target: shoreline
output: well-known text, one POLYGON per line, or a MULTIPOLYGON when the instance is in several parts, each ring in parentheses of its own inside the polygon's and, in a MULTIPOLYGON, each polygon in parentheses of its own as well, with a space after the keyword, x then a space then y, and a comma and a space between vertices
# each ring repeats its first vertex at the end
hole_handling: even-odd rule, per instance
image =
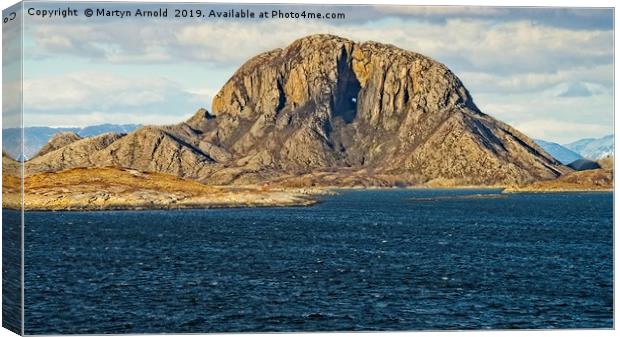
POLYGON ((541 190, 533 189, 520 189, 506 188, 500 193, 505 194, 518 194, 522 193, 541 194, 549 194, 570 193, 613 193, 615 189, 545 189, 541 190))
MULTIPOLYGON (((134 204, 82 204, 65 207, 59 207, 59 205, 40 205, 22 208, 15 205, 3 203, 3 209, 15 211, 34 212, 95 212, 118 211, 167 211, 229 209, 274 208, 309 207, 322 203, 322 196, 331 195, 338 195, 340 191, 366 191, 419 190, 453 190, 457 191, 474 190, 497 190, 497 193, 489 194, 500 197, 515 194, 550 194, 573 193, 613 193, 613 189, 573 189, 561 190, 555 189, 541 190, 519 189, 493 187, 471 186, 445 187, 412 186, 402 187, 341 187, 331 186, 325 188, 313 187, 312 191, 300 194, 297 189, 286 190, 282 189, 277 190, 278 193, 285 194, 290 198, 285 202, 280 201, 248 202, 194 202, 163 204, 150 203, 134 204)), ((439 200, 451 200, 449 196, 439 198, 439 200)), ((492 199, 482 197, 478 198, 474 197, 470 199, 492 199)), ((7 199, 5 194, 3 200, 7 199)), ((458 198, 463 196, 454 196, 458 198)))
MULTIPOLYGON (((270 208, 281 208, 304 207, 310 207, 322 202, 321 200, 315 199, 308 199, 308 202, 304 203, 290 204, 228 204, 222 203, 186 205, 171 207, 167 207, 163 205, 159 206, 137 206, 133 207, 119 206, 102 207, 96 208, 87 207, 77 208, 79 207, 57 209, 47 208, 27 208, 23 209, 24 212, 38 212, 42 213, 55 212, 101 212, 124 211, 172 211, 195 210, 229 209, 233 209, 270 208)), ((2 205, 3 210, 22 211, 21 208, 16 208, 6 205, 2 205)))
MULTIPOLYGON (((556 180, 535 182, 518 186, 478 185, 457 185, 428 183, 419 185, 397 186, 374 185, 336 186, 331 184, 308 186, 284 186, 275 184, 211 185, 166 174, 115 168, 76 168, 59 172, 38 174, 27 177, 23 184, 25 193, 22 200, 22 181, 3 174, 3 208, 28 211, 100 211, 163 210, 276 207, 306 207, 314 205, 322 201, 322 197, 348 191, 393 191, 397 190, 410 191, 452 191, 459 196, 458 191, 479 191, 494 195, 503 195, 523 193, 576 193, 613 192, 613 178, 611 171, 604 171, 604 180, 556 180)), ((592 172, 572 174, 581 177, 592 177, 592 172)))

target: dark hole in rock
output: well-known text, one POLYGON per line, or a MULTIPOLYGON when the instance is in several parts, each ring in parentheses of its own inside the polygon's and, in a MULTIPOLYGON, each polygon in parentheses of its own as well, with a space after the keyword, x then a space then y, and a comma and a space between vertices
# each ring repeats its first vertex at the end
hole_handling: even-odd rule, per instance
POLYGON ((282 86, 281 80, 278 80, 277 83, 277 87, 279 95, 278 100, 278 104, 276 108, 276 112, 277 112, 281 111, 284 107, 286 103, 286 95, 284 91, 283 84, 282 86))
POLYGON ((357 114, 358 95, 361 88, 359 82, 351 68, 350 62, 345 49, 342 49, 337 65, 338 69, 338 81, 332 102, 332 106, 334 117, 340 117, 347 123, 351 123, 355 118, 357 114))

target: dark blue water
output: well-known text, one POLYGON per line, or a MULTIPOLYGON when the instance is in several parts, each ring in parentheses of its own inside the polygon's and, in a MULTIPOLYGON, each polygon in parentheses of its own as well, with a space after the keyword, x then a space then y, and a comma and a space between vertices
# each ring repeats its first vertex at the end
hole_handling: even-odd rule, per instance
POLYGON ((22 270, 21 266, 22 258, 21 251, 22 240, 21 213, 12 211, 4 212, 3 208, 2 227, 2 327, 3 327, 17 334, 21 334, 22 302, 22 270))
POLYGON ((227 209, 211 210, 83 212, 34 212, 26 214, 25 325, 27 334, 84 333, 363 330, 562 328, 613 328, 613 254, 612 193, 555 194, 519 194, 496 199, 412 199, 446 195, 475 194, 481 191, 387 190, 382 191, 344 191, 341 195, 325 197, 320 205, 303 208, 227 209))

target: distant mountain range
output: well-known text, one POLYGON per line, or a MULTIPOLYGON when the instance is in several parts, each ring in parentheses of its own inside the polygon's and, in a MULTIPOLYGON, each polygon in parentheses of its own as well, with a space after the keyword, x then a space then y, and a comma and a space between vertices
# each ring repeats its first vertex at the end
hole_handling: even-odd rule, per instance
POLYGON ((564 164, 566 165, 580 159, 587 159, 596 161, 606 157, 614 155, 614 135, 608 135, 600 138, 587 138, 578 140, 567 144, 561 145, 553 142, 549 142, 544 140, 537 139, 534 141, 547 152, 564 164))
POLYGON ((538 139, 533 140, 540 146, 548 153, 550 154, 562 163, 566 165, 583 158, 581 155, 559 144, 538 139))
MULTIPOLYGON (((137 124, 125 124, 121 125, 113 124, 102 124, 80 128, 78 127, 55 128, 51 127, 28 127, 24 128, 24 136, 25 140, 24 149, 24 155, 26 159, 32 158, 46 144, 51 140, 54 135, 63 132, 71 132, 75 133, 81 137, 87 137, 94 136, 109 132, 120 133, 128 133, 141 126, 137 124)), ((3 151, 13 158, 18 158, 20 155, 20 146, 19 142, 20 136, 20 128, 8 128, 2 130, 3 151)))
POLYGON ((578 140, 574 142, 563 145, 568 149, 578 153, 585 158, 593 160, 601 159, 607 156, 614 156, 614 135, 608 135, 601 138, 589 138, 578 140))

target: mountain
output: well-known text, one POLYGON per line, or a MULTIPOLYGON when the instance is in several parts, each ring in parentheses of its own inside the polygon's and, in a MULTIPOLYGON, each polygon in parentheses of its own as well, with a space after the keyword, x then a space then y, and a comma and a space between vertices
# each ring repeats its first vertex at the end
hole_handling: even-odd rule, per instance
POLYGON ((607 156, 614 156, 614 138, 613 134, 598 138, 589 138, 578 140, 574 142, 563 145, 567 148, 575 152, 579 153, 582 157, 587 158, 593 160, 598 160, 603 158, 607 156))
POLYGON ((99 151, 104 149, 124 136, 120 134, 110 133, 77 140, 61 148, 45 153, 26 162, 26 175, 38 172, 53 172, 75 167, 95 167, 99 166, 95 159, 99 151))
POLYGON ((80 136, 73 132, 68 131, 66 132, 61 132, 56 134, 50 139, 48 143, 41 148, 41 150, 34 156, 40 156, 45 154, 56 150, 82 139, 80 136))
MULTIPOLYGON (((64 132, 71 132, 76 134, 81 137, 89 137, 94 136, 108 132, 125 133, 131 132, 140 126, 136 124, 125 124, 121 125, 111 124, 103 124, 99 125, 89 126, 80 128, 76 127, 61 128, 43 127, 28 127, 24 128, 24 154, 25 158, 29 159, 33 157, 40 151, 42 147, 50 141, 54 135, 64 132)), ((8 128, 2 130, 3 149, 7 154, 13 158, 17 158, 19 156, 21 144, 19 143, 21 130, 20 128, 8 128)))
POLYGON ((27 164, 27 174, 84 166, 114 166, 170 174, 216 184, 244 184, 265 183, 319 185, 392 185, 396 184, 485 185, 511 184, 554 178, 571 171, 521 132, 481 112, 462 83, 446 66, 422 55, 378 42, 358 43, 332 35, 313 35, 295 41, 286 48, 269 51, 253 57, 238 69, 213 99, 212 112, 200 108, 191 119, 175 125, 142 127, 126 135, 85 138, 34 159, 27 164))
POLYGON ((591 170, 600 169, 601 165, 597 162, 586 159, 579 159, 567 165, 569 167, 576 171, 580 171, 591 170))
POLYGON ((561 163, 566 165, 582 158, 582 156, 575 152, 559 144, 538 139, 533 140, 548 153, 561 162, 561 163))

